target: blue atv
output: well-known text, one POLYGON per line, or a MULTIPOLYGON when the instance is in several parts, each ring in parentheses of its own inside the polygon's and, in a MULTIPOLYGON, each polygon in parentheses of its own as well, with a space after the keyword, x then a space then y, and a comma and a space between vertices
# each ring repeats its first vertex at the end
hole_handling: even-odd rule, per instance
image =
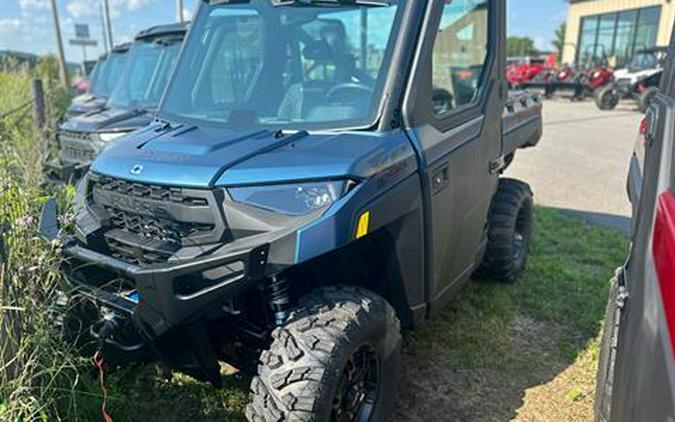
POLYGON ((53 205, 46 206, 42 221, 45 238, 61 237, 66 258, 62 272, 73 290, 67 293, 73 316, 78 314, 108 363, 161 359, 176 370, 217 386, 221 384, 219 360, 247 370, 257 361, 247 419, 254 421, 386 421, 393 410, 401 347, 401 327, 414 328, 436 314, 473 276, 514 282, 525 267, 532 228, 532 192, 526 183, 501 177, 518 149, 537 145, 542 133, 541 100, 526 93, 510 93, 504 77, 506 42, 505 5, 501 0, 387 1, 252 0, 248 1, 201 1, 177 65, 153 123, 104 150, 77 189, 75 234, 59 234, 53 205))

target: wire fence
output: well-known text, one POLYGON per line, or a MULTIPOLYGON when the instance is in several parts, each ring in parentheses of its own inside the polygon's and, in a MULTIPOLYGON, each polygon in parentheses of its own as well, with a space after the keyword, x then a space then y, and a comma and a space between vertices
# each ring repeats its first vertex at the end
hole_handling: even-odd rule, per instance
POLYGON ((43 92, 41 80, 32 80, 33 88, 31 98, 22 102, 18 105, 9 110, 0 112, 0 129, 10 127, 26 136, 30 130, 35 127, 48 133, 53 129, 56 122, 56 113, 53 111, 58 108, 59 97, 63 95, 56 89, 50 89, 43 92), (26 122, 30 119, 33 122, 26 122), (38 89, 34 86, 39 85, 38 89))
POLYGON ((23 111, 24 112, 33 104, 33 100, 31 99, 26 101, 20 105, 8 111, 1 113, 0 114, 0 120, 7 118, 12 115, 23 111))

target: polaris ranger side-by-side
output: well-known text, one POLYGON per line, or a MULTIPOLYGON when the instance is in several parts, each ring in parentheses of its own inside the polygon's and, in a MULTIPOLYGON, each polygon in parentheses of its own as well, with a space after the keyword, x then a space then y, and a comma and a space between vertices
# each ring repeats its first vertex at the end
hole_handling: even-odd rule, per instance
POLYGON ((156 358, 191 376, 220 386, 219 359, 243 368, 260 356, 247 415, 250 420, 387 421, 393 407, 401 346, 400 326, 414 327, 437 313, 473 276, 514 282, 525 266, 532 227, 532 193, 525 182, 500 178, 519 148, 537 145, 542 133, 541 100, 524 92, 510 96, 505 78, 505 2, 500 0, 386 1, 251 0, 201 2, 154 123, 104 150, 77 189, 75 235, 59 235, 53 201, 44 208, 41 224, 45 238, 60 236, 67 259, 62 270, 72 289, 70 318, 83 318, 108 363, 156 358))
POLYGON ((66 118, 72 118, 86 113, 90 113, 100 111, 105 106, 108 99, 119 80, 126 63, 127 55, 131 46, 131 43, 124 43, 113 48, 110 54, 101 56, 92 71, 90 85, 90 92, 85 94, 80 95, 74 98, 66 113, 66 118))
POLYGON ((59 143, 59 158, 46 163, 47 177, 53 181, 69 183, 78 181, 84 175, 95 156, 112 141, 132 131, 150 124, 154 119, 154 114, 174 69, 186 32, 186 24, 172 24, 157 26, 143 31, 138 34, 127 55, 126 64, 118 77, 115 88, 106 103, 100 108, 72 118, 60 125, 57 135, 59 143))

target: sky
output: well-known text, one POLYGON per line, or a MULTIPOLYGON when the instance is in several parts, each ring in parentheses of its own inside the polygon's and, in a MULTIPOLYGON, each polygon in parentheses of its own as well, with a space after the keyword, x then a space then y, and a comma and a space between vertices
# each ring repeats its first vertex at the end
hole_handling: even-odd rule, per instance
MULTIPOLYGON (((56 47, 50 11, 50 0, 0 0, 0 50, 7 49, 42 54, 55 53, 56 47)), ((563 0, 507 0, 508 8, 509 35, 528 36, 534 39, 537 47, 544 50, 550 50, 555 28, 566 19, 567 3, 563 0)), ((136 33, 150 26, 175 21, 175 0, 109 0, 111 11, 114 42, 119 43, 132 40, 136 33)), ((78 62, 82 60, 82 48, 69 45, 68 41, 74 37, 74 24, 89 24, 91 37, 99 41, 99 48, 88 48, 88 58, 94 58, 103 52, 100 0, 56 0, 64 41, 67 61, 78 62)), ((184 13, 189 18, 199 0, 184 0, 184 13)))

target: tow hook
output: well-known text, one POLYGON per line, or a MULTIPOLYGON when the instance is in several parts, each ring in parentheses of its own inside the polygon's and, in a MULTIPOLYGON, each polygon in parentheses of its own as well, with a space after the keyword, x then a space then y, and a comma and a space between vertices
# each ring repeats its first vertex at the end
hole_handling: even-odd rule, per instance
POLYGON ((101 326, 98 331, 99 345, 99 351, 102 352, 107 339, 111 338, 114 332, 119 326, 114 315, 110 314, 106 314, 103 318, 103 322, 101 326))

